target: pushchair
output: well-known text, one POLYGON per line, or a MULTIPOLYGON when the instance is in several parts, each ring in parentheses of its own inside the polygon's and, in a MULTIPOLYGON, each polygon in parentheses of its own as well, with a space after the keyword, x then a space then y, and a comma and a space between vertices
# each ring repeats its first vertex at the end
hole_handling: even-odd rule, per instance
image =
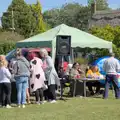
MULTIPOLYGON (((60 94, 61 99, 63 96, 64 91, 65 93, 65 88, 69 87, 70 89, 70 80, 68 75, 65 75, 65 73, 63 69, 61 67, 58 73, 58 75, 60 79, 60 90, 59 88, 60 94)), ((69 94, 71 92, 68 92, 68 96, 69 94)))

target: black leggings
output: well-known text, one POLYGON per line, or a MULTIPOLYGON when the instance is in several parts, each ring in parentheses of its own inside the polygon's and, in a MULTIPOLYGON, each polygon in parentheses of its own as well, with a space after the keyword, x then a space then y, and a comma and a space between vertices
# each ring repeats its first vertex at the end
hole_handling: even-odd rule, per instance
POLYGON ((43 89, 41 87, 39 90, 38 88, 35 92, 36 102, 43 101, 43 89))
POLYGON ((49 85, 48 87, 48 91, 49 93, 48 98, 51 100, 56 100, 56 95, 55 91, 56 89, 56 85, 49 85))
POLYGON ((0 94, 1 98, 2 106, 6 106, 7 104, 10 105, 11 103, 11 83, 0 83, 1 91, 1 96, 0 94))

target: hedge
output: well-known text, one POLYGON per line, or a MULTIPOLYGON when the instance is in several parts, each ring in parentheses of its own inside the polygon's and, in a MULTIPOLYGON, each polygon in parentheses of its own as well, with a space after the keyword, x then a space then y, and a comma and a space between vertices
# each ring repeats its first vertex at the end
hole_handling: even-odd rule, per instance
POLYGON ((6 42, 2 41, 0 41, 0 54, 4 54, 5 55, 9 52, 15 48, 15 46, 16 42, 10 41, 6 42))

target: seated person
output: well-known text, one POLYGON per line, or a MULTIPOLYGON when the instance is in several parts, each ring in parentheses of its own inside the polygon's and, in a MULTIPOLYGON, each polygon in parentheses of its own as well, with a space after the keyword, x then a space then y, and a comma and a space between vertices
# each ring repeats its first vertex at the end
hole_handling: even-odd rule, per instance
POLYGON ((75 83, 75 79, 78 79, 82 76, 80 75, 84 72, 80 69, 80 67, 79 63, 75 62, 77 63, 74 63, 71 69, 69 74, 70 76, 70 95, 73 96, 73 92, 75 88, 75 85, 74 87, 75 83))
POLYGON ((64 69, 63 67, 60 67, 58 73, 59 78, 61 78, 60 82, 63 84, 65 85, 63 86, 69 86, 70 84, 69 83, 69 79, 67 75, 65 74, 64 69))
MULTIPOLYGON (((91 66, 87 72, 86 76, 87 78, 96 79, 100 79, 101 75, 99 71, 97 66, 95 65, 96 66, 91 66)), ((91 95, 98 94, 100 91, 100 82, 98 81, 99 82, 95 81, 97 82, 87 82, 87 84, 88 88, 91 93, 91 95), (96 92, 95 94, 92 88, 94 85, 96 88, 96 92)))
POLYGON ((70 76, 73 78, 80 78, 82 73, 84 72, 80 69, 80 67, 79 63, 75 62, 77 63, 74 63, 70 72, 70 76))

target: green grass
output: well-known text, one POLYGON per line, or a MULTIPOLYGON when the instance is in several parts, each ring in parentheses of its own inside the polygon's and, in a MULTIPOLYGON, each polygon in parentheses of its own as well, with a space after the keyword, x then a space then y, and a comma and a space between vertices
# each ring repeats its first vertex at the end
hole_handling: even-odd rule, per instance
POLYGON ((47 103, 43 105, 37 106, 39 105, 27 105, 25 109, 19 108, 6 109, 2 108, 0 110, 0 120, 120 120, 120 100, 116 100, 112 94, 111 96, 108 100, 104 100, 100 98, 73 98, 66 101, 67 102, 62 101, 58 101, 58 103, 54 104, 47 103))

